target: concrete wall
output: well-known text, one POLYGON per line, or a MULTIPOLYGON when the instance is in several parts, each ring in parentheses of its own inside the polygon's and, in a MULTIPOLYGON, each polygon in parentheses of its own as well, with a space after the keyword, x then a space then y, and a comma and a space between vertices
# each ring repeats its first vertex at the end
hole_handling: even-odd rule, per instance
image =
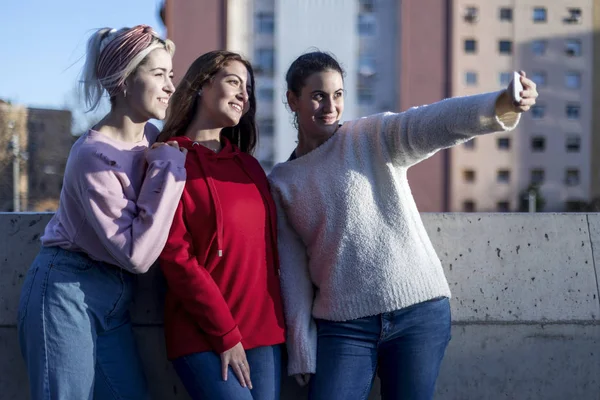
MULTIPOLYGON (((424 222, 442 261, 453 292, 453 338, 449 346, 438 383, 436 399, 581 399, 600 399, 600 307, 596 266, 600 261, 600 214, 423 214, 424 222)), ((0 214, 0 312, 0 399, 27 399, 27 381, 23 362, 19 353, 15 323, 18 298, 24 275, 37 250, 39 236, 50 214, 0 214)), ((166 360, 161 325, 162 318, 161 299, 165 289, 155 268, 151 273, 139 277, 139 290, 133 309, 136 332, 152 390, 156 399, 187 399, 185 392, 166 360)), ((304 399, 306 393, 287 380, 282 399, 304 399)), ((377 398, 377 384, 371 398, 377 398)))

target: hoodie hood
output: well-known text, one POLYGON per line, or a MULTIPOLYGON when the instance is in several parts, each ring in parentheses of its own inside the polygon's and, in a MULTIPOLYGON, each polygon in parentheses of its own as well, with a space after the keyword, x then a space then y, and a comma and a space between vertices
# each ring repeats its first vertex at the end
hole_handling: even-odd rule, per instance
POLYGON ((185 136, 179 136, 172 139, 178 143, 180 147, 188 149, 188 157, 197 157, 200 166, 209 191, 211 200, 215 211, 218 254, 219 258, 223 256, 223 232, 224 228, 223 217, 223 211, 219 197, 210 169, 210 163, 222 159, 234 159, 240 165, 241 169, 247 173, 242 163, 239 158, 240 150, 235 146, 225 137, 221 136, 222 149, 217 153, 185 136))

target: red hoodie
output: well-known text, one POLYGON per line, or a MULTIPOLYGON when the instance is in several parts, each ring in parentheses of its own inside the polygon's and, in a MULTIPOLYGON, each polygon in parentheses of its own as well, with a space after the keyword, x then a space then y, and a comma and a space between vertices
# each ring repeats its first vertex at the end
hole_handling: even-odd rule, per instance
POLYGON ((198 352, 211 351, 222 353, 241 341, 245 349, 279 344, 285 341, 284 322, 278 272, 278 259, 276 237, 276 211, 264 172, 255 158, 241 151, 224 138, 224 148, 217 154, 201 145, 195 144, 187 137, 176 137, 178 144, 188 149, 186 164, 187 179, 184 191, 175 215, 168 239, 159 261, 168 285, 165 307, 165 330, 168 358, 172 359, 198 352))

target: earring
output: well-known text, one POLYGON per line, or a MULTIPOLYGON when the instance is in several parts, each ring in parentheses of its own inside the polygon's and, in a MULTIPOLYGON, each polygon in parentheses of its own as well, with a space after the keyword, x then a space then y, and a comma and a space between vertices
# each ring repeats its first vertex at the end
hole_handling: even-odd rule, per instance
POLYGON ((125 88, 123 94, 124 94, 124 98, 128 97, 127 96, 127 93, 125 88))
POLYGON ((198 90, 197 94, 199 95, 197 96, 201 96, 202 94, 202 89, 198 90))

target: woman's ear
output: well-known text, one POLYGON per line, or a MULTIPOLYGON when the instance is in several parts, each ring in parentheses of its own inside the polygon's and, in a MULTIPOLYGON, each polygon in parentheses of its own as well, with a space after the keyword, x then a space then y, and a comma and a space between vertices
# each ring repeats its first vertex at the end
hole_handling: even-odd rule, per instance
POLYGON ((294 93, 289 90, 287 90, 286 93, 287 102, 292 112, 296 112, 298 107, 297 108, 298 99, 294 93))

